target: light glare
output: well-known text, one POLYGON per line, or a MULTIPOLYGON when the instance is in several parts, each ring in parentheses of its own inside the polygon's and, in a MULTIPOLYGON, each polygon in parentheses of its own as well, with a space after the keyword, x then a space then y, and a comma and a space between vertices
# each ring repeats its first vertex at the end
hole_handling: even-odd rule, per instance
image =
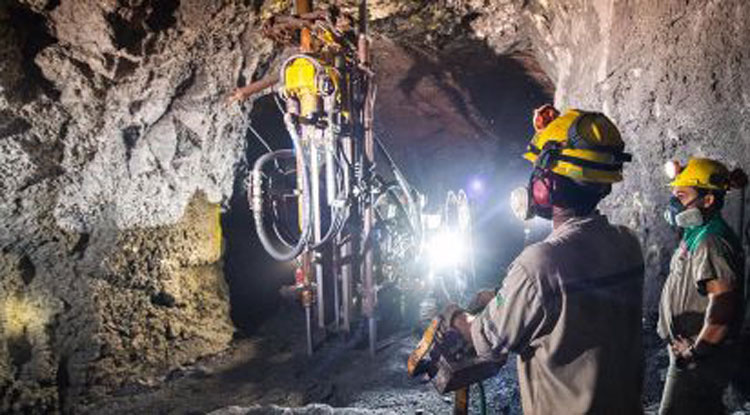
POLYGON ((438 268, 442 268, 459 265, 465 256, 466 245, 464 240, 458 235, 452 232, 443 232, 434 236, 429 243, 428 250, 432 265, 438 268))
POLYGON ((471 185, 471 189, 475 192, 481 192, 483 188, 483 184, 481 180, 475 178, 475 179, 472 180, 471 185))

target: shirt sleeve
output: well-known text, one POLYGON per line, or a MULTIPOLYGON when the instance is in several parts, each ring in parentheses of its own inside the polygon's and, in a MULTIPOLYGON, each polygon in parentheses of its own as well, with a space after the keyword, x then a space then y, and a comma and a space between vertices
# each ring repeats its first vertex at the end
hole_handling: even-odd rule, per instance
POLYGON ((471 326, 472 338, 477 356, 504 360, 510 352, 520 352, 529 344, 542 321, 544 315, 538 282, 521 265, 513 264, 510 269, 497 295, 474 320, 471 326))
POLYGON ((693 276, 694 282, 698 290, 701 294, 706 295, 705 285, 708 280, 721 279, 731 282, 736 282, 738 277, 737 272, 733 266, 732 253, 730 248, 726 242, 722 239, 714 236, 709 236, 698 246, 692 258, 693 276))

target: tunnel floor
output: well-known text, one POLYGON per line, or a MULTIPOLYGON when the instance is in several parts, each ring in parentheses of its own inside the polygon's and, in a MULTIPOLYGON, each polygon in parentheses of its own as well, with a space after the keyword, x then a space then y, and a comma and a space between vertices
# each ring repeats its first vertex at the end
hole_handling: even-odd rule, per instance
MULTIPOLYGON (((359 408, 377 413, 422 414, 451 414, 452 406, 451 396, 440 396, 430 384, 418 379, 409 379, 406 373, 406 359, 418 342, 418 332, 401 331, 381 340, 375 358, 371 357, 363 342, 349 341, 333 338, 318 343, 318 349, 311 359, 305 355, 303 313, 297 306, 285 305, 250 337, 235 340, 231 348, 223 353, 173 371, 158 379, 147 380, 127 386, 116 393, 81 409, 79 413, 98 414, 197 414, 215 411, 214 415, 244 413, 237 408, 260 408, 271 412, 270 405, 285 407, 302 407, 316 402, 334 407, 359 408)), ((496 377, 484 381, 490 414, 521 414, 520 399, 513 358, 496 377)), ((647 334, 647 370, 644 398, 645 413, 656 413, 667 362, 666 352, 655 336, 647 334)), ((477 389, 472 390, 473 413, 479 413, 477 389)), ((310 413, 320 413, 318 407, 310 413)))

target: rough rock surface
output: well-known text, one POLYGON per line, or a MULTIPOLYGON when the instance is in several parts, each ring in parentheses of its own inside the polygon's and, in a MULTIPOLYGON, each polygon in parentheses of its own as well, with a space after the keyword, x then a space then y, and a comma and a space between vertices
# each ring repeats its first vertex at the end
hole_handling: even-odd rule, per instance
MULTIPOLYGON (((451 45, 455 36, 467 32, 500 55, 529 51, 554 84, 556 105, 561 108, 576 107, 604 112, 617 123, 635 160, 626 170, 626 180, 616 187, 604 206, 614 221, 629 225, 640 234, 647 259, 646 307, 650 310, 654 308, 676 238, 664 223, 661 213, 668 197, 661 168, 666 160, 677 159, 685 162, 691 154, 722 159, 731 167, 748 167, 750 151, 745 138, 750 108, 750 82, 744 74, 750 67, 750 60, 746 46, 750 40, 750 4, 744 1, 672 0, 660 2, 607 0, 533 1, 506 0, 490 2, 475 0, 453 0, 444 2, 442 11, 427 6, 413 10, 408 19, 393 18, 380 26, 385 32, 405 33, 407 42, 424 39, 423 43, 439 48, 451 45)), ((738 230, 739 196, 728 197, 725 217, 738 230)))
POLYGON ((234 330, 229 319, 228 294, 221 267, 221 236, 218 204, 231 193, 235 167, 243 153, 246 116, 240 107, 225 107, 225 95, 252 74, 271 49, 253 28, 255 9, 240 2, 162 1, 83 1, 3 1, 0 6, 0 266, 0 412, 46 413, 71 409, 90 397, 150 381, 155 374, 227 347, 234 330))
POLYGON ((71 409, 79 396, 94 397, 103 393, 151 382, 154 377, 174 366, 192 361, 198 356, 223 350, 232 338, 233 328, 229 318, 228 295, 222 273, 219 207, 206 201, 204 196, 198 194, 188 206, 182 219, 175 225, 139 230, 119 230, 113 227, 98 227, 90 234, 77 235, 53 229, 51 237, 61 240, 48 242, 27 255, 19 256, 10 252, 2 254, 2 279, 0 283, 0 386, 2 407, 15 411, 49 412, 59 409, 71 409))
MULTIPOLYGON (((675 240, 674 233, 665 226, 661 213, 668 199, 662 167, 666 160, 687 158, 693 155, 719 158, 731 166, 750 167, 750 153, 745 136, 748 129, 747 115, 750 110, 750 83, 744 75, 750 68, 750 59, 746 46, 750 40, 750 4, 743 1, 683 1, 674 0, 655 3, 647 1, 541 2, 528 14, 534 25, 529 32, 541 60, 555 71, 551 73, 556 85, 556 103, 563 107, 572 106, 601 110, 612 117, 620 128, 629 149, 636 157, 626 171, 626 180, 607 201, 607 210, 616 221, 630 226, 639 232, 647 260, 647 306, 652 310, 657 300, 675 240)), ((729 198, 725 216, 731 225, 736 225, 739 200, 736 195, 729 198)))
MULTIPOLYGON (((155 375, 228 346, 233 329, 228 316, 228 295, 221 266, 217 203, 228 201, 243 160, 248 108, 223 104, 227 92, 265 73, 278 52, 257 31, 259 18, 286 9, 291 1, 107 0, 9 0, 0 3, 0 314, 0 412, 50 412, 71 410, 103 394, 148 388, 155 375)), ((444 0, 431 2, 379 0, 371 2, 374 29, 387 39, 379 53, 400 55, 382 67, 410 72, 381 110, 397 152, 425 182, 456 175, 451 168, 431 176, 421 166, 444 163, 449 136, 460 135, 454 143, 468 155, 493 147, 483 134, 499 136, 504 119, 486 120, 491 95, 471 83, 492 61, 501 67, 510 61, 489 59, 495 55, 511 56, 542 84, 551 78, 557 106, 602 110, 616 121, 635 159, 605 205, 612 218, 639 231, 648 262, 647 309, 653 309, 675 239, 659 214, 667 198, 660 172, 664 160, 699 154, 747 167, 750 153, 745 136, 750 105, 750 60, 750 4, 743 0, 569 0, 444 0), (448 122, 449 129, 433 130, 410 123, 422 116, 448 122), (424 159, 412 157, 398 142, 415 143, 431 152, 424 159), (438 67, 451 67, 449 78, 441 71, 414 72, 413 68, 438 67), (445 108, 457 108, 459 115, 445 113, 445 108)), ((734 196, 725 211, 732 224, 740 205, 734 196)), ((352 10, 356 1, 336 2, 352 10)), ((508 94, 499 85, 495 94, 508 94)))
MULTIPOLYGON (((612 117, 620 128, 631 152, 636 156, 626 171, 627 178, 607 201, 607 209, 615 220, 639 231, 647 261, 647 305, 651 310, 655 306, 675 242, 675 234, 666 227, 661 214, 668 199, 662 167, 665 160, 680 159, 684 162, 692 155, 718 158, 732 167, 750 168, 750 149, 747 138, 750 103, 750 82, 745 75, 750 69, 750 57, 747 46, 750 41, 750 3, 741 0, 719 1, 594 1, 552 2, 531 12, 535 23, 532 35, 540 57, 555 68, 556 103, 561 106, 576 106, 601 110, 612 117)), ((737 195, 728 199, 725 216, 736 229, 739 200, 737 195)))
MULTIPOLYGON (((668 197, 661 168, 666 160, 677 159, 685 162, 691 154, 722 159, 731 167, 748 167, 750 150, 743 136, 747 130, 747 114, 750 109, 750 82, 744 75, 750 66, 746 45, 750 39, 750 4, 744 1, 672 0, 662 2, 606 0, 540 1, 526 2, 514 0, 487 2, 476 0, 455 0, 446 2, 452 11, 436 18, 432 25, 443 28, 450 16, 460 16, 465 27, 500 55, 528 49, 554 84, 556 105, 561 108, 575 107, 601 111, 610 116, 620 128, 634 161, 626 170, 626 178, 606 201, 605 209, 616 222, 629 225, 640 234, 647 259, 646 307, 653 311, 675 241, 675 235, 664 223, 661 213, 668 197)), ((728 198, 725 216, 738 231, 739 196, 728 198)))
POLYGON ((309 414, 320 415, 371 415, 369 414, 379 415, 392 414, 393 411, 360 409, 356 408, 334 408, 328 405, 316 404, 312 404, 304 407, 294 408, 285 408, 273 405, 271 406, 255 406, 243 408, 235 406, 212 411, 209 415, 259 415, 263 414, 280 415, 305 415, 309 414))

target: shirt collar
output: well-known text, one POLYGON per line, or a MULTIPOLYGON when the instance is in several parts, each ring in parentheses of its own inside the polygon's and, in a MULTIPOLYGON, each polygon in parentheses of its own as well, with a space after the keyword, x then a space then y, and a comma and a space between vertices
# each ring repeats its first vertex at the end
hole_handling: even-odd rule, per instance
POLYGON ((606 216, 602 214, 597 210, 588 215, 587 216, 577 216, 573 214, 566 218, 561 225, 554 229, 550 235, 550 237, 555 237, 563 235, 594 224, 608 224, 608 220, 606 216))

